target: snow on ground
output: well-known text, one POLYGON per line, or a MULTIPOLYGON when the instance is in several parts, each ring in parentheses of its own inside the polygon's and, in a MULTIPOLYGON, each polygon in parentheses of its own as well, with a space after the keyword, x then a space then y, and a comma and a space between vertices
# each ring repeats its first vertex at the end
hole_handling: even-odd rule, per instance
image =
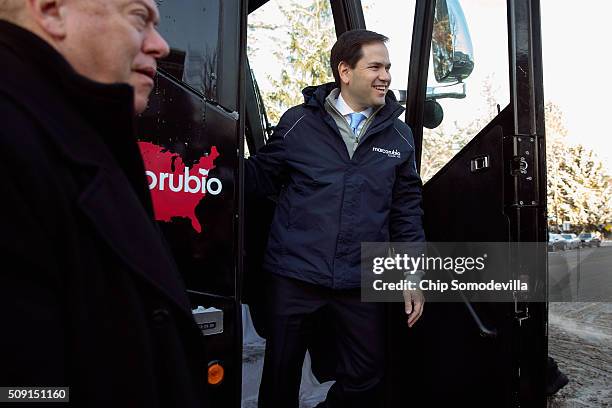
MULTIPOLYGON (((557 362, 560 368, 569 378, 570 382, 554 396, 549 399, 548 408, 601 407, 612 407, 612 303, 549 303, 549 353, 557 362)), ((246 333, 243 366, 243 408, 253 408, 257 406, 256 402, 265 344, 264 340, 258 337, 250 325, 246 333)), ((300 399, 302 407, 312 407, 319 401, 323 400, 330 383, 319 385, 312 376, 307 358, 304 368, 300 399)), ((249 315, 245 315, 245 322, 249 321, 249 315)))
POLYGON ((554 396, 549 399, 549 408, 584 407, 612 407, 612 303, 595 303, 551 303, 549 307, 549 353, 557 362, 559 367, 568 377, 570 382, 554 396))

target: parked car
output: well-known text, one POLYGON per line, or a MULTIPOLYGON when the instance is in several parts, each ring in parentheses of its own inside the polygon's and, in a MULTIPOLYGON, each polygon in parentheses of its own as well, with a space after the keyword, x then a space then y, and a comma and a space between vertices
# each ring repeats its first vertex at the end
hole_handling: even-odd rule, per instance
POLYGON ((569 234, 561 234, 561 235, 566 242, 567 244, 567 248, 570 249, 574 249, 582 247, 582 243, 580 239, 577 235, 572 233, 567 233, 569 234))
POLYGON ((567 244, 565 240, 560 234, 550 233, 549 232, 548 246, 548 250, 549 252, 553 252, 567 249, 567 244))
POLYGON ((595 234, 593 233, 582 233, 578 236, 582 243, 582 246, 587 247, 585 246, 592 247, 600 247, 601 245, 601 241, 599 237, 595 234))

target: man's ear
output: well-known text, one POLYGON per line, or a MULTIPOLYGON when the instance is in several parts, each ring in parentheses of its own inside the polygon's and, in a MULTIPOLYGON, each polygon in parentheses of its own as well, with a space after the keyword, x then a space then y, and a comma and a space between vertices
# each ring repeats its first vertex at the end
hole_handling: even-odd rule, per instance
POLYGON ((345 62, 341 61, 338 66, 338 71, 340 79, 343 84, 348 85, 351 79, 352 75, 351 69, 349 65, 345 62))
POLYGON ((66 35, 66 27, 65 14, 63 8, 65 1, 63 0, 27 0, 27 6, 32 22, 38 30, 55 39, 63 39, 66 35))

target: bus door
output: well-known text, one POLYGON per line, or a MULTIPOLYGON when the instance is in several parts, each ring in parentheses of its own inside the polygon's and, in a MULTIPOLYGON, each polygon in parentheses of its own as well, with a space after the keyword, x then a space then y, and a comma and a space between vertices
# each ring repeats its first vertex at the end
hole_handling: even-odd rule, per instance
POLYGON ((239 197, 239 157, 242 153, 243 119, 241 78, 242 54, 247 2, 236 0, 185 0, 178 2, 157 2, 160 13, 159 31, 170 45, 170 55, 158 63, 158 72, 148 108, 137 120, 138 140, 144 161, 157 221, 175 257, 189 293, 195 318, 204 334, 208 367, 201 368, 209 374, 208 394, 210 406, 236 407, 240 406, 242 329, 239 296, 242 236, 240 227, 241 207, 239 197))
MULTIPOLYGON (((431 242, 544 242, 546 238, 546 185, 539 4, 538 0, 416 0, 406 105, 406 121, 414 131, 419 170, 424 182, 424 218, 427 240, 431 242)), ((467 301, 456 303, 426 303, 422 318, 410 331, 405 328, 402 306, 389 312, 389 328, 388 406, 468 406, 545 406, 545 372, 547 353, 547 303, 471 303, 467 301)), ((540 270, 546 270, 546 249, 544 245, 537 261, 540 270)), ((532 283, 545 287, 544 274, 533 274, 532 283)), ((520 267, 520 255, 511 260, 520 267)))
MULTIPOLYGON (((546 233, 544 143, 539 13, 539 3, 535 0, 460 0, 417 0, 401 2, 380 0, 330 1, 335 34, 339 35, 349 29, 366 28, 386 35, 392 64, 392 89, 406 105, 405 119, 414 131, 419 169, 424 182, 425 231, 430 242, 544 242, 546 233)), ((546 306, 542 303, 523 304, 517 303, 476 304, 462 303, 426 303, 424 315, 413 329, 407 330, 402 305, 390 305, 388 317, 388 349, 386 406, 508 406, 545 404, 544 371, 546 360, 546 306)), ((248 271, 257 269, 258 250, 265 247, 266 228, 259 228, 253 239, 247 241, 248 271)), ((333 358, 328 358, 323 365, 313 354, 313 368, 320 381, 333 378, 333 358)), ((268 120, 252 120, 252 136, 264 143, 268 120)), ((266 78, 265 64, 258 65, 255 52, 249 52, 253 78, 266 78)), ((324 21, 317 35, 325 38, 327 26, 324 21)), ((326 326, 323 318, 319 338, 325 338, 326 326)), ((252 2, 251 12, 267 2, 252 2)), ((314 84, 324 82, 330 78, 311 78, 314 84)), ((545 248, 539 264, 546 268, 545 248)), ((255 152, 258 147, 254 140, 249 145, 255 152)), ((268 203, 268 215, 274 204, 268 203)), ((271 22, 263 20, 262 28, 271 22)))

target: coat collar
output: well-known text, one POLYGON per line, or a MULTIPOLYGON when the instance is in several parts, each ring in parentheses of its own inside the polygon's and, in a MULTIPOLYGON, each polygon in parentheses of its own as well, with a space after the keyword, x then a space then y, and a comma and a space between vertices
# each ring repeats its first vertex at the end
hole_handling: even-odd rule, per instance
MULTIPOLYGON (((326 113, 325 107, 325 101, 327 97, 333 90, 337 88, 335 81, 321 85, 315 86, 311 86, 304 88, 302 92, 305 102, 305 106, 318 110, 324 114, 326 113)), ((373 123, 371 124, 370 129, 380 128, 381 125, 389 125, 405 110, 397 101, 393 93, 394 92, 387 92, 385 99, 385 104, 377 113, 373 123)))
POLYGON ((80 193, 77 204, 110 248, 134 271, 190 314, 189 305, 180 276, 153 220, 153 210, 143 162, 136 141, 134 130, 133 92, 131 86, 124 84, 103 84, 92 81, 78 74, 58 52, 43 40, 30 32, 0 19, 0 77, 0 93, 10 98, 33 116, 45 131, 44 136, 67 163, 71 163, 72 172, 78 180, 80 193))
POLYGON ((79 164, 103 167, 113 160, 127 173, 141 200, 146 201, 140 189, 145 174, 141 172, 139 179, 133 179, 132 173, 136 170, 130 161, 142 162, 139 155, 134 132, 133 90, 128 84, 104 84, 92 81, 78 74, 58 52, 46 42, 31 32, 0 19, 0 46, 3 50, 2 82, 0 80, 0 91, 13 95, 15 100, 25 102, 28 110, 35 111, 38 119, 57 130, 49 135, 58 146, 66 158, 79 164), (97 137, 89 137, 64 131, 66 124, 95 131, 97 137), (101 141, 108 149, 94 149, 101 141))
MULTIPOLYGON (((42 82, 43 90, 49 89, 66 98, 70 98, 75 102, 73 107, 83 114, 88 122, 109 122, 100 120, 104 115, 98 110, 102 107, 113 114, 118 113, 133 115, 133 92, 131 86, 124 84, 105 84, 93 81, 77 73, 61 54, 41 38, 29 31, 6 21, 0 19, 0 45, 14 55, 14 60, 6 63, 13 66, 7 66, 8 70, 12 68, 26 69, 34 81, 42 82)), ((16 90, 32 89, 28 82, 24 83, 12 83, 6 84, 16 90)))

